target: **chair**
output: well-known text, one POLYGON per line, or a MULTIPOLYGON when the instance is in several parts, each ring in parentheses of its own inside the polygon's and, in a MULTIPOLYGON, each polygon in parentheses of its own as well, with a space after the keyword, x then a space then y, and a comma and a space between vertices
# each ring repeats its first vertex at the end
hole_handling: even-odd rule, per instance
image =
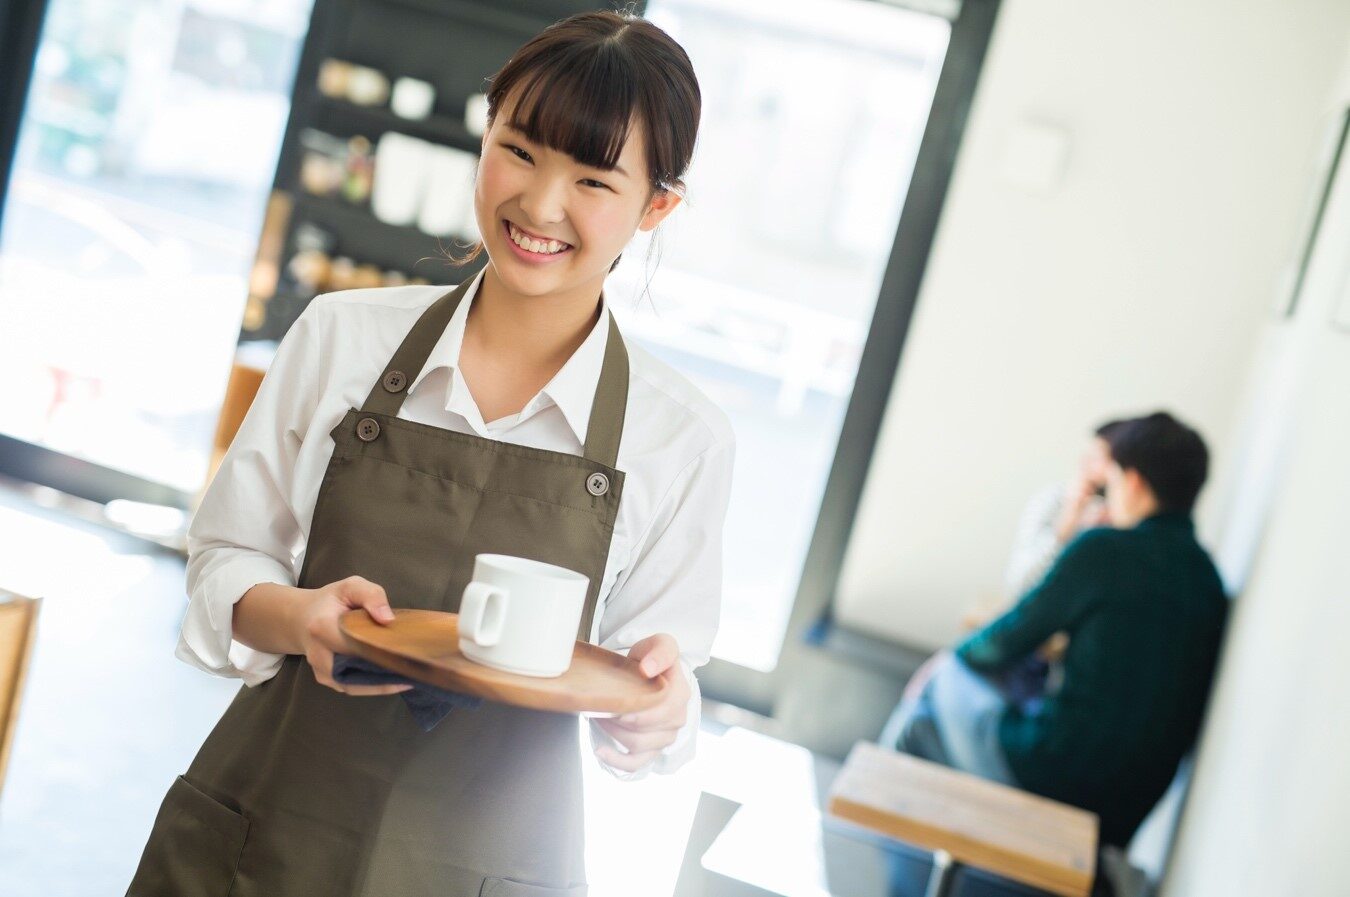
POLYGON ((21 694, 35 636, 37 616, 40 600, 0 590, 0 791, 3 786, 10 749, 16 728, 21 694))

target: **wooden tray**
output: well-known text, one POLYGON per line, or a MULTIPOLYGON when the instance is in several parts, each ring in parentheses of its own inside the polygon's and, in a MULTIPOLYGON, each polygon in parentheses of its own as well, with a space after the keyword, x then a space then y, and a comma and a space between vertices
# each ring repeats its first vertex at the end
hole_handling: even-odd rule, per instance
POLYGON ((458 614, 424 610, 396 609, 393 623, 377 624, 364 609, 347 612, 340 620, 340 628, 355 646, 352 652, 389 670, 441 688, 527 708, 560 712, 584 712, 594 715, 614 715, 646 709, 660 702, 667 688, 663 678, 649 679, 641 674, 637 663, 621 654, 577 640, 569 669, 556 678, 532 677, 488 667, 466 658, 458 648, 458 614))

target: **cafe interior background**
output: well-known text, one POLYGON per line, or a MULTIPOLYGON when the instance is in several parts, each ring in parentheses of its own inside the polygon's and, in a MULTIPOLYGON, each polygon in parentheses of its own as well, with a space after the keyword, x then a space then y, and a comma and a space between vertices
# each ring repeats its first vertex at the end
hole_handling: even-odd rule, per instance
MULTIPOLYGON (((1206 434, 1215 462, 1196 520, 1236 603, 1210 711, 1197 749, 1129 849, 1139 894, 1346 894, 1350 727, 1346 515, 1350 502, 1350 176, 1343 151, 1350 104, 1350 5, 1332 0, 1057 2, 1053 0, 652 0, 639 9, 688 48, 706 96, 688 204, 663 230, 658 267, 635 245, 607 286, 624 332, 691 378, 730 414, 739 445, 727 531, 724 609, 713 661, 698 672, 706 700, 698 758, 677 773, 626 784, 587 768, 587 839, 591 894, 886 894, 877 851, 831 827, 821 797, 855 742, 873 740, 916 664, 960 635, 962 613, 996 595, 1018 514, 1028 494, 1068 476, 1089 428, 1109 417, 1166 406, 1206 434), (707 794, 740 808, 709 829, 707 794)), ((468 206, 484 79, 530 34, 587 4, 554 0, 49 0, 0 3, 0 233, 0 589, 42 598, 17 704, 5 722, 9 752, 0 798, 0 894, 87 895, 123 892, 162 797, 238 687, 173 659, 184 603, 182 537, 194 503, 280 337, 313 294, 353 286, 459 279, 436 255, 473 228, 468 206)), ((1009 894, 992 877, 966 893, 1009 894)))

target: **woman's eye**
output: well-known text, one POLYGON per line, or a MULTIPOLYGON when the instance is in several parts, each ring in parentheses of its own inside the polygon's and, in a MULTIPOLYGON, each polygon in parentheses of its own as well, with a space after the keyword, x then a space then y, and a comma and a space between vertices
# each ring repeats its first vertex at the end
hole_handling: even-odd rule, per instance
POLYGON ((604 189, 609 189, 607 185, 595 179, 583 179, 582 183, 588 186, 592 186, 604 189))
POLYGON ((533 161, 530 155, 525 151, 519 147, 512 145, 503 145, 510 151, 518 157, 525 161, 529 162, 533 161))

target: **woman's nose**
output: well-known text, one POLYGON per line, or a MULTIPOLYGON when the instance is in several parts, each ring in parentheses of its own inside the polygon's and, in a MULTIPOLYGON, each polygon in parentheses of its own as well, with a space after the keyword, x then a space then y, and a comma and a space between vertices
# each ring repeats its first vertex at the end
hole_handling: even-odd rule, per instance
POLYGON ((522 195, 520 202, 521 209, 535 224, 544 225, 562 221, 565 217, 565 184, 561 178, 535 178, 522 195))

